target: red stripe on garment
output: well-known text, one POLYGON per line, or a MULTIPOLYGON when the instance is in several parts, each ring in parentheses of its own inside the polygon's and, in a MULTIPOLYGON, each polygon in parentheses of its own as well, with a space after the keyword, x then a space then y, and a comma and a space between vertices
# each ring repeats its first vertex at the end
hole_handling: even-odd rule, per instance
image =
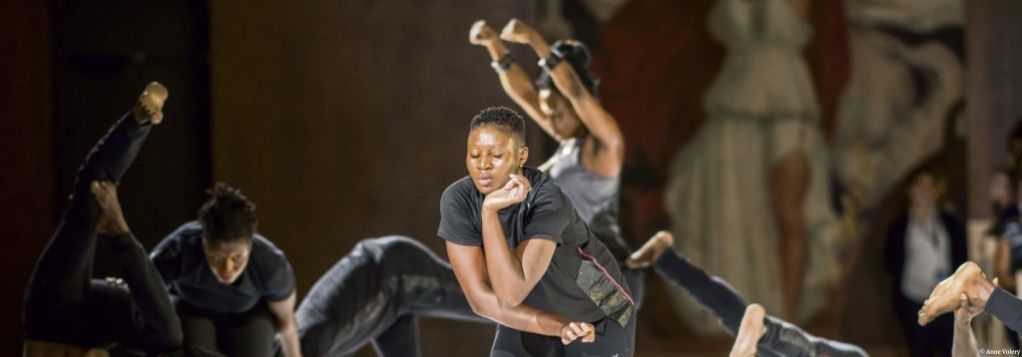
POLYGON ((584 252, 580 246, 577 251, 585 258, 590 259, 616 287, 623 294, 624 294, 634 307, 635 303, 633 299, 628 292, 625 291, 621 286, 594 257, 584 252))

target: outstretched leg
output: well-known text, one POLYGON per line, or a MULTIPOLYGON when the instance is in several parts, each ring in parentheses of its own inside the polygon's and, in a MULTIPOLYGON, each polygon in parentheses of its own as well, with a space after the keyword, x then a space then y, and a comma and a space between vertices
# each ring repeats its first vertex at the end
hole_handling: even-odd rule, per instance
POLYGON ((814 336, 789 323, 768 315, 764 320, 765 332, 759 341, 758 347, 761 351, 766 350, 774 352, 780 356, 799 356, 862 357, 869 356, 860 347, 846 343, 834 341, 814 336))
MULTIPOLYGON (((315 356, 351 354, 366 343, 373 342, 381 353, 394 349, 407 348, 409 339, 379 338, 383 336, 394 336, 391 332, 410 325, 406 316, 433 316, 489 322, 474 314, 463 295, 450 267, 417 241, 404 237, 392 236, 361 241, 355 248, 317 281, 296 312, 303 355, 315 356)), ((418 343, 413 341, 414 348, 418 351, 418 343)))
MULTIPOLYGON (((642 247, 634 253, 627 263, 630 267, 648 266, 652 262, 655 271, 662 276, 685 290, 693 298, 718 318, 729 333, 736 337, 749 337, 740 335, 743 324, 751 330, 751 336, 755 337, 758 323, 754 321, 742 321, 747 318, 754 319, 759 315, 759 309, 751 308, 742 296, 720 278, 709 274, 679 255, 675 250, 670 248, 673 244, 673 236, 668 232, 659 232, 642 247)), ((774 317, 766 316, 761 320, 765 330, 758 339, 755 353, 761 356, 866 356, 864 352, 856 346, 812 336, 795 326, 774 317)), ((741 352, 749 350, 746 343, 749 338, 743 338, 741 352)))
POLYGON ((158 121, 156 117, 162 118, 161 108, 166 96, 166 88, 154 82, 143 92, 132 111, 119 120, 89 154, 79 171, 73 186, 68 208, 50 241, 41 255, 29 284, 25 304, 25 321, 26 339, 84 344, 94 342, 82 333, 73 331, 75 327, 67 321, 74 316, 70 310, 82 302, 91 292, 92 261, 96 243, 96 231, 101 212, 96 200, 92 197, 91 188, 93 181, 118 181, 135 158, 149 131, 149 123, 158 121))
POLYGON ((95 243, 96 226, 100 215, 99 207, 91 196, 91 181, 112 181, 116 184, 135 158, 149 132, 150 125, 145 125, 155 116, 163 117, 160 108, 146 103, 163 103, 155 95, 161 93, 166 98, 164 86, 154 82, 146 88, 131 113, 120 119, 90 153, 78 173, 69 202, 69 207, 50 242, 41 256, 29 285, 28 302, 43 301, 53 304, 65 305, 80 301, 89 284, 95 243), (135 116, 140 112, 145 113, 143 117, 135 116))
POLYGON ((717 317, 730 335, 736 336, 739 330, 742 318, 748 305, 745 299, 724 281, 718 277, 709 274, 701 268, 694 265, 671 248, 673 244, 673 237, 670 232, 660 231, 638 250, 634 252, 632 256, 626 263, 629 267, 636 268, 652 265, 655 271, 669 281, 682 288, 694 299, 717 317))

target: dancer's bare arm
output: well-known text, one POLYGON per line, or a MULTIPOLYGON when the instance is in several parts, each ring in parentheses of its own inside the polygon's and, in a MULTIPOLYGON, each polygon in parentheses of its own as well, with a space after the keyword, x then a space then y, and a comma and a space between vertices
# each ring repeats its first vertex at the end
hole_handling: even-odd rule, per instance
MULTIPOLYGON (((543 119, 544 117, 540 109, 539 98, 533 83, 523 69, 517 63, 511 62, 507 71, 497 70, 502 86, 507 95, 514 101, 549 135, 553 136, 553 131, 548 121, 543 119)), ((510 53, 493 30, 484 20, 477 20, 470 30, 470 43, 485 47, 489 54, 492 61, 498 63, 507 60, 510 53)))
POLYGON ((983 307, 970 307, 965 293, 961 293, 960 298, 959 306, 955 311, 955 320, 952 355, 958 357, 976 357, 980 356, 977 344, 971 326, 971 319, 983 311, 983 307))
POLYGON ((503 187, 488 194, 484 200, 481 212, 483 246, 485 262, 491 286, 501 304, 508 306, 518 306, 532 290, 545 273, 552 259, 556 245, 554 241, 543 239, 529 239, 522 242, 512 253, 506 242, 498 211, 522 201, 531 189, 530 181, 522 176, 512 174, 508 183, 503 187))
POLYGON ((583 342, 591 342, 595 337, 591 324, 579 322, 571 322, 562 316, 546 312, 521 304, 510 306, 500 302, 490 285, 489 277, 482 247, 460 245, 447 241, 447 249, 450 262, 463 291, 471 307, 476 314, 517 330, 551 336, 560 336, 563 343, 568 343, 579 337, 583 337, 583 342))
POLYGON ((287 299, 277 302, 270 301, 268 304, 269 308, 275 317, 277 324, 277 330, 280 335, 285 356, 292 357, 302 357, 296 319, 294 312, 297 293, 293 292, 287 299))
MULTIPOLYGON (((594 96, 590 94, 574 69, 569 64, 559 63, 552 69, 543 69, 548 71, 557 89, 569 101, 581 120, 598 144, 595 149, 595 156, 584 162, 590 171, 605 176, 614 176, 619 173, 623 162, 624 152, 624 137, 614 117, 606 111, 594 96)), ((538 33, 517 19, 512 19, 505 27, 500 36, 503 40, 530 45, 539 57, 545 59, 549 58, 552 52, 549 46, 538 33)))

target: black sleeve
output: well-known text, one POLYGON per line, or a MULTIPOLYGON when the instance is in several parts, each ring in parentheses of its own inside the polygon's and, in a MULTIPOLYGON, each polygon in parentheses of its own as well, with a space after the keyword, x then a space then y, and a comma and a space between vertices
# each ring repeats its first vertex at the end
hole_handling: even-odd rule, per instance
POLYGON ((1022 300, 999 287, 996 287, 990 296, 984 308, 984 312, 995 317, 1011 329, 1017 333, 1022 331, 1022 300))
POLYGON ((266 289, 265 295, 268 300, 274 302, 282 301, 290 297, 295 290, 295 277, 292 269, 286 257, 280 256, 275 257, 277 261, 274 265, 276 268, 269 271, 268 277, 265 285, 266 289))
POLYGON ((180 276, 181 262, 181 237, 176 234, 171 234, 156 246, 152 251, 150 255, 150 259, 153 263, 158 271, 165 285, 169 285, 180 276))
POLYGON ((446 240, 459 245, 478 246, 482 245, 482 236, 480 230, 472 221, 473 214, 472 213, 471 196, 458 187, 459 181, 446 189, 441 197, 440 208, 441 218, 438 230, 438 236, 446 240))
POLYGON ((543 185, 539 190, 526 213, 525 219, 523 240, 532 239, 545 239, 553 241, 559 245, 563 244, 562 234, 571 221, 574 210, 567 198, 556 185, 543 185))

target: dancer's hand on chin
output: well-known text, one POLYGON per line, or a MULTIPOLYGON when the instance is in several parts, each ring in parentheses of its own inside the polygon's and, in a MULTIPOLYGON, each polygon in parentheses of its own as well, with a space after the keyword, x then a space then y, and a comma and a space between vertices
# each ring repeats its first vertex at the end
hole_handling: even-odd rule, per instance
POLYGON ((527 179, 519 175, 511 174, 511 179, 500 189, 493 191, 486 195, 483 203, 483 207, 497 211, 523 201, 531 189, 531 185, 527 179))
POLYGON ((485 20, 478 20, 473 25, 470 31, 469 39, 471 44, 478 45, 487 45, 498 39, 497 35, 493 29, 489 27, 485 20))
POLYGON ((562 344, 566 345, 577 339, 581 338, 581 342, 586 343, 590 343, 595 341, 595 329, 592 324, 584 322, 571 322, 562 327, 560 334, 562 344))
POLYGON ((532 40, 537 35, 535 31, 517 19, 512 19, 503 29, 500 35, 500 38, 506 41, 524 44, 529 44, 532 40))

